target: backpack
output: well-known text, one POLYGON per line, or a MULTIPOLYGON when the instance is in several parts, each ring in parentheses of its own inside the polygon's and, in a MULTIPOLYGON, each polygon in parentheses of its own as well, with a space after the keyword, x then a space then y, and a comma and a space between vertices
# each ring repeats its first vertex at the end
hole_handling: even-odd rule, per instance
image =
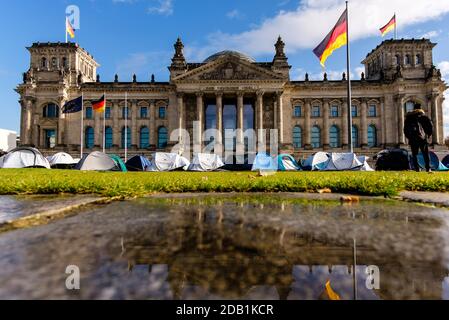
POLYGON ((419 119, 413 119, 413 121, 408 121, 408 122, 404 129, 405 136, 410 140, 414 141, 419 140, 424 141, 422 140, 426 140, 426 133, 419 119))

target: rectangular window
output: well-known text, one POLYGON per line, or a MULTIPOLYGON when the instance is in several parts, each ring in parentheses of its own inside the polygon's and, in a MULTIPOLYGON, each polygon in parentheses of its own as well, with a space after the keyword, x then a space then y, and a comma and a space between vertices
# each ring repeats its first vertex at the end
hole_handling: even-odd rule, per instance
POLYGON ((130 119, 130 116, 129 107, 123 107, 122 112, 122 118, 125 119, 130 119))
POLYGON ((145 119, 148 118, 148 108, 146 107, 141 107, 140 112, 140 117, 141 119, 145 119))
POLYGON ((312 117, 319 117, 321 116, 320 107, 321 106, 313 106, 312 111, 312 117))
POLYGON ((377 114, 376 105, 370 105, 369 107, 368 116, 371 117, 377 117, 377 114))
POLYGON ((56 144, 56 130, 52 129, 48 129, 50 130, 45 130, 45 146, 48 150, 49 149, 55 148, 56 144))
POLYGON ((111 117, 111 107, 106 107, 105 112, 105 117, 106 119, 110 119, 111 117))
POLYGON ((85 111, 85 115, 86 119, 93 119, 93 111, 92 107, 87 107, 85 111))
POLYGON ((166 117, 166 107, 160 107, 159 110, 159 118, 161 119, 165 119, 166 117))
POLYGON ((358 117, 358 110, 357 106, 355 106, 353 105, 351 109, 352 109, 352 117, 358 117))
POLYGON ((302 107, 300 106, 295 106, 294 109, 294 117, 298 117, 296 118, 302 117, 302 107))
POLYGON ((337 106, 331 106, 331 117, 339 117, 339 107, 337 106))

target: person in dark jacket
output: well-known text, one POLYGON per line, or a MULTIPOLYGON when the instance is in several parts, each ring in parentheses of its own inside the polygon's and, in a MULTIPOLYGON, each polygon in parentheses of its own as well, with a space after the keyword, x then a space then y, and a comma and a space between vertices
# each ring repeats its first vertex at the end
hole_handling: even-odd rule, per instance
POLYGON ((424 159, 427 172, 431 172, 430 164, 429 145, 429 139, 433 133, 433 124, 431 120, 425 115, 425 111, 421 109, 421 104, 415 104, 413 111, 409 112, 406 116, 404 127, 404 133, 409 142, 410 147, 411 147, 413 164, 416 171, 419 172, 420 168, 418 162, 418 158, 417 158, 419 151, 421 151, 424 159))

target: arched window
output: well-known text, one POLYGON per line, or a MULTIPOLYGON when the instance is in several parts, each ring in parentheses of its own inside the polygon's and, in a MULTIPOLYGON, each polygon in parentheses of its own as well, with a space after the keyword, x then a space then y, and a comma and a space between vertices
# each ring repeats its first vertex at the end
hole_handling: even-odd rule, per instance
POLYGON ((359 141, 359 131, 357 127, 356 126, 352 126, 352 132, 353 146, 354 148, 358 148, 360 146, 359 141))
POLYGON ((45 105, 43 109, 43 117, 46 118, 58 118, 59 116, 59 108, 56 104, 52 103, 48 103, 50 104, 45 105))
POLYGON ((150 133, 148 127, 145 126, 140 129, 140 147, 141 149, 145 149, 149 147, 150 143, 150 133))
POLYGON ((106 127, 105 132, 105 148, 107 149, 111 149, 113 145, 113 129, 110 127, 106 127))
POLYGON ((400 55, 396 55, 395 58, 395 62, 397 66, 401 65, 401 59, 400 55))
POLYGON ((311 130, 311 143, 313 148, 320 148, 321 146, 321 131, 319 127, 318 126, 314 126, 311 130))
POLYGON ((43 68, 47 68, 47 59, 44 57, 42 57, 41 62, 41 67, 43 68))
POLYGON ((62 59, 62 66, 63 68, 67 68, 68 67, 67 63, 67 59, 68 58, 64 57, 62 59))
POLYGON ((330 127, 329 132, 329 144, 331 148, 339 148, 340 146, 340 131, 338 127, 334 125, 330 127))
POLYGON ((85 130, 85 147, 89 149, 92 149, 94 146, 94 139, 95 135, 94 130, 92 127, 87 127, 85 130))
POLYGON ((406 55, 405 58, 404 62, 406 66, 407 65, 410 65, 411 63, 410 55, 406 55))
POLYGON ((163 149, 167 147, 168 141, 168 132, 166 128, 164 127, 160 127, 158 130, 158 147, 159 149, 163 149))
POLYGON ((301 127, 297 126, 295 126, 293 130, 293 144, 294 148, 301 148, 302 146, 302 131, 301 127))
POLYGON ((422 63, 421 55, 419 54, 417 54, 415 58, 415 64, 417 65, 421 65, 422 63))
POLYGON ((121 137, 121 146, 123 150, 125 147, 125 145, 127 148, 131 148, 131 131, 129 127, 124 127, 122 128, 121 137), (125 139, 126 141, 126 145, 125 144, 125 139))
POLYGON ((52 69, 57 69, 58 64, 57 59, 58 58, 54 57, 52 59, 51 65, 52 63, 52 69))
POLYGON ((367 135, 368 141, 368 147, 373 148, 377 146, 377 128, 374 126, 376 125, 370 125, 368 128, 368 137, 367 135))

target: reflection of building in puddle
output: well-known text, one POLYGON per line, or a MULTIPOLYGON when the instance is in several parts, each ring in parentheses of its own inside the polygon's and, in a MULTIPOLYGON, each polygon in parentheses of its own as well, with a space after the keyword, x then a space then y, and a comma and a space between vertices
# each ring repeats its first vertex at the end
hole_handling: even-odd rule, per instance
MULTIPOLYGON (((352 236, 358 236, 356 288, 360 299, 440 299, 444 294, 442 280, 447 273, 440 263, 441 259, 438 251, 422 260, 416 259, 417 253, 401 253, 400 248, 404 245, 407 250, 418 242, 409 238, 409 232, 415 232, 417 225, 413 226, 413 219, 391 219, 387 228, 374 219, 354 220, 354 214, 346 221, 338 214, 339 223, 335 223, 335 215, 329 214, 307 221, 290 213, 291 219, 255 219, 244 212, 245 208, 239 205, 235 211, 223 213, 223 207, 203 207, 198 210, 185 209, 166 220, 128 230, 124 243, 125 251, 124 255, 133 270, 140 265, 167 265, 166 289, 170 288, 173 298, 178 299, 319 299, 328 280, 332 281, 333 288, 344 299, 354 299, 352 267, 354 263, 352 236), (370 264, 380 268, 380 290, 369 290, 366 286, 366 268, 370 264), (391 238, 394 243, 376 242, 379 237, 391 238), (391 234, 402 229, 402 234, 391 234), (408 229, 403 231, 405 223, 408 229)), ((291 212, 291 206, 285 205, 284 212, 291 212)), ((420 232, 424 238, 428 229, 424 228, 420 232)))

